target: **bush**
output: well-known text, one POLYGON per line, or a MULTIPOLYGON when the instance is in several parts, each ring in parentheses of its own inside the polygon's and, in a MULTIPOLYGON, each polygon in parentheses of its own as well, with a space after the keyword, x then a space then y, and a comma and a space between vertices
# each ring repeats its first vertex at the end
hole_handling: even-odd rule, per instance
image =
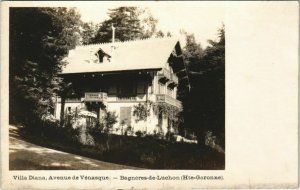
POLYGON ((164 139, 165 137, 162 131, 156 132, 155 130, 155 132, 152 136, 157 139, 164 139))
POLYGON ((105 133, 97 129, 101 128, 102 124, 98 124, 93 128, 89 129, 88 133, 90 133, 94 140, 94 144, 83 145, 79 142, 80 134, 80 127, 75 129, 71 126, 67 126, 63 128, 58 125, 54 125, 44 125, 43 128, 39 127, 41 135, 36 135, 39 133, 29 133, 28 138, 31 141, 36 140, 37 144, 48 147, 92 158, 106 161, 116 163, 145 168, 154 169, 224 169, 225 159, 225 154, 212 149, 207 146, 203 148, 199 148, 196 144, 190 144, 178 142, 174 142, 176 137, 169 132, 170 142, 159 138, 159 136, 144 135, 142 131, 137 131, 136 134, 139 138, 132 136, 122 136, 105 133))
POLYGON ((142 137, 143 133, 139 130, 140 131, 136 131, 135 134, 137 137, 142 137))
POLYGON ((146 121, 148 116, 150 115, 150 108, 148 108, 147 104, 143 104, 139 103, 138 105, 134 105, 133 112, 133 116, 137 117, 136 118, 136 122, 144 120, 142 121, 146 121))
POLYGON ((115 123, 117 123, 117 118, 118 118, 115 112, 106 111, 106 113, 104 119, 104 125, 108 131, 112 128, 115 123))
POLYGON ((134 132, 132 127, 131 126, 127 126, 126 130, 125 128, 125 134, 124 132, 125 136, 130 135, 128 136, 132 136, 134 132))

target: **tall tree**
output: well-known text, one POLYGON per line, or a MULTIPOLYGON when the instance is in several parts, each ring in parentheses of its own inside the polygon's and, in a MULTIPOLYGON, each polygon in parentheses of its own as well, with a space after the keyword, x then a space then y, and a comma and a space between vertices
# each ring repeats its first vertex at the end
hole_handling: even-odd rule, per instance
POLYGON ((210 131, 217 135, 219 140, 219 145, 225 146, 224 140, 225 122, 225 31, 223 26, 219 31, 219 39, 216 41, 209 40, 210 47, 209 45, 201 55, 200 51, 195 51, 197 47, 192 37, 187 38, 187 45, 185 49, 185 59, 188 64, 189 74, 192 88, 190 93, 185 96, 184 101, 184 108, 185 127, 192 129, 197 135, 199 144, 204 144, 205 132, 210 131))
MULTIPOLYGON (((185 36, 185 42, 186 40, 185 46, 183 49, 183 56, 187 71, 191 88, 194 88, 194 86, 198 86, 197 85, 191 76, 191 72, 192 73, 199 70, 197 68, 200 63, 204 53, 204 51, 202 48, 200 43, 197 43, 194 34, 190 34, 185 31, 181 28, 180 33, 185 36)), ((184 123, 181 123, 179 130, 182 135, 186 135, 187 133, 186 134, 187 129, 192 129, 190 125, 189 126, 190 118, 190 114, 194 111, 192 107, 194 103, 189 99, 191 98, 190 93, 193 89, 190 89, 190 91, 187 90, 186 86, 181 83, 179 83, 177 96, 183 103, 183 111, 180 116, 184 118, 184 123)))
POLYGON ((122 41, 131 40, 150 37, 156 33, 156 25, 157 21, 151 14, 149 10, 145 9, 141 9, 137 7, 119 7, 111 10, 108 14, 110 18, 101 23, 99 28, 95 36, 92 40, 93 43, 106 42, 111 41, 112 37, 112 23, 116 29, 115 32, 115 41, 122 41))
POLYGON ((142 34, 141 38, 148 38, 154 36, 157 32, 157 27, 158 19, 154 18, 154 17, 151 12, 148 8, 144 8, 146 9, 138 9, 139 11, 139 15, 140 21, 142 28, 142 34))
POLYGON ((185 62, 186 62, 189 72, 192 72, 199 71, 199 66, 202 58, 204 54, 204 50, 202 48, 200 43, 197 43, 195 38, 194 34, 187 34, 186 32, 186 45, 185 45, 183 53, 185 62))
MULTIPOLYGON (((183 31, 180 32, 184 35, 185 35, 186 43, 184 48, 183 49, 183 55, 184 61, 186 65, 187 69, 189 75, 192 73, 199 70, 197 68, 204 54, 204 50, 202 49, 201 44, 196 42, 196 40, 194 36, 194 34, 188 34, 187 32, 183 31)), ((186 98, 189 92, 189 91, 186 90, 186 86, 179 83, 178 90, 178 98, 182 100, 184 98, 186 98)), ((189 78, 191 87, 193 87, 194 83, 195 82, 191 81, 191 77, 189 76, 189 78)))
POLYGON ((90 22, 86 23, 87 22, 82 22, 81 27, 81 34, 82 40, 81 38, 81 43, 85 45, 92 43, 92 39, 95 38, 97 30, 99 27, 100 26, 93 24, 95 23, 90 22))
POLYGON ((9 53, 10 63, 10 68, 9 72, 10 76, 9 84, 10 88, 10 122, 20 122, 26 124, 37 122, 43 115, 53 109, 53 100, 54 94, 59 92, 62 79, 57 76, 64 64, 63 59, 67 54, 69 50, 79 43, 80 35, 79 24, 80 26, 80 15, 74 9, 62 8, 10 8, 10 46, 9 53))

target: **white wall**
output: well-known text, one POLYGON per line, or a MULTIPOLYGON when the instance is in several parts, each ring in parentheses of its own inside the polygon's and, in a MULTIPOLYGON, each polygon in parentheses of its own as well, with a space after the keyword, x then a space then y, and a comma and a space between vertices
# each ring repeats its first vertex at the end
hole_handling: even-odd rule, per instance
POLYGON ((150 109, 150 117, 149 115, 147 121, 140 121, 136 122, 136 118, 137 117, 133 116, 134 106, 139 104, 135 102, 123 102, 125 103, 119 102, 114 102, 116 103, 110 102, 107 107, 108 111, 115 111, 118 117, 118 124, 117 122, 114 126, 114 128, 116 128, 120 126, 120 108, 123 107, 131 107, 131 126, 133 127, 134 131, 134 132, 139 131, 145 131, 150 134, 153 133, 153 132, 155 128, 158 123, 158 117, 154 114, 152 109, 150 109))

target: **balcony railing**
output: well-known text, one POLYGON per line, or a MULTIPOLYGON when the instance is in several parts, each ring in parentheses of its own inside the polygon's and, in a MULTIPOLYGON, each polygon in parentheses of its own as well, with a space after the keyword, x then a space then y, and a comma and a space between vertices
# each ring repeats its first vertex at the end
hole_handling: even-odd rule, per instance
POLYGON ((103 102, 107 100, 107 93, 101 92, 86 92, 85 95, 85 101, 88 102, 103 102))
POLYGON ((180 101, 171 97, 171 96, 163 94, 159 94, 157 95, 156 96, 156 102, 160 102, 169 104, 175 106, 179 108, 181 108, 182 105, 180 101))
MULTIPOLYGON (((80 103, 81 101, 81 99, 79 98, 66 98, 65 101, 67 103, 80 103)), ((57 99, 57 103, 61 103, 61 99, 59 96, 57 99)))
POLYGON ((119 96, 118 98, 117 96, 117 101, 136 101, 137 100, 136 96, 132 96, 126 97, 127 96, 122 97, 124 96, 119 96))

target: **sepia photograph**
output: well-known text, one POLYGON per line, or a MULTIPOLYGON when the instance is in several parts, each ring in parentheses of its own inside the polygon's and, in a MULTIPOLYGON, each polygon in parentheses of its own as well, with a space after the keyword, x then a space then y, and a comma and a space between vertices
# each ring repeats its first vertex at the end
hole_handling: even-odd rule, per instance
POLYGON ((225 168, 225 27, 220 12, 206 21, 211 25, 191 27, 186 21, 196 22, 198 9, 190 10, 186 7, 178 12, 195 16, 188 18, 176 13, 172 18, 163 16, 154 6, 147 7, 125 6, 109 6, 100 8, 74 7, 14 7, 9 9, 9 133, 9 170, 77 170, 86 169, 90 170, 113 169, 174 169, 221 170, 225 168), (169 27, 171 22, 178 22, 175 27, 169 27))
POLYGON ((120 189, 124 190, 145 189, 167 190, 186 189, 241 189, 298 188, 299 106, 298 88, 299 70, 299 2, 292 1, 113 1, 1 1, 0 6, 0 72, 0 154, 0 189, 50 189, 120 189))

